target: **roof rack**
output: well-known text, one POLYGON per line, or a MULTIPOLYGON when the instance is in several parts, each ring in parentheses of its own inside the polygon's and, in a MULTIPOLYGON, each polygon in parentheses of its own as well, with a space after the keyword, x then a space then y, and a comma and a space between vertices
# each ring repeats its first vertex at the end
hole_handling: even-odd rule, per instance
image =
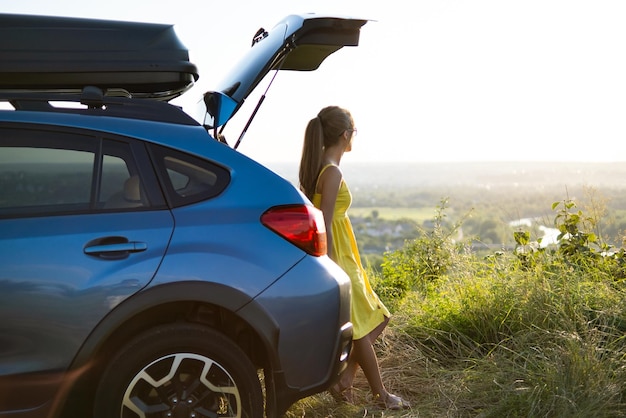
POLYGON ((32 92, 0 90, 0 102, 9 102, 16 111, 28 111, 81 114, 95 116, 105 116, 155 121, 185 125, 198 125, 198 122, 178 107, 164 102, 151 100, 139 100, 126 97, 120 97, 121 91, 116 88, 111 92, 112 96, 106 94, 99 88, 92 86, 87 86, 81 92, 71 91, 62 91, 52 92, 48 91, 32 92), (77 108, 53 106, 53 102, 73 102, 86 106, 77 108))

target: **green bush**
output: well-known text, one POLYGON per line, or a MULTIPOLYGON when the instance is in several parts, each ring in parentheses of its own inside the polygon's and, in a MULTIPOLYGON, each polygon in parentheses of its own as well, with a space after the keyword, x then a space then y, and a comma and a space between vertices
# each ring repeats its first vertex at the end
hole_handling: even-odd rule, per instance
MULTIPOLYGON (((594 225, 571 201, 552 206, 557 212, 554 224, 562 231, 556 248, 544 249, 528 240, 530 235, 521 231, 516 234, 517 249, 511 253, 499 252, 483 259, 450 257, 456 261, 463 260, 463 266, 447 270, 449 274, 422 293, 413 293, 402 301, 400 310, 411 313, 400 326, 408 338, 420 340, 427 356, 450 368, 461 368, 465 390, 459 394, 469 409, 485 417, 524 417, 547 416, 551 417, 624 416, 626 388, 626 343, 624 336, 626 315, 626 306, 623 282, 623 251, 612 252, 590 230, 594 225)), ((410 256, 420 259, 414 255, 415 247, 410 247, 410 256)))
POLYGON ((393 309, 404 299, 409 292, 428 292, 428 288, 436 281, 447 276, 449 270, 453 267, 458 250, 457 245, 452 238, 458 231, 460 224, 453 225, 448 227, 445 223, 445 211, 447 202, 444 198, 438 208, 432 226, 432 230, 417 229, 417 238, 406 241, 403 248, 385 254, 381 266, 380 274, 375 274, 375 290, 383 300, 387 304, 393 309))

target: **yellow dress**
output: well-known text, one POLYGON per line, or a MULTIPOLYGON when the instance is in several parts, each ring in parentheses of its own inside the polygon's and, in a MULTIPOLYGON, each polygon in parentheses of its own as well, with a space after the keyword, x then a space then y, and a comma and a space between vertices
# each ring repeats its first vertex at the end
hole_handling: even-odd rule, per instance
MULTIPOLYGON (((351 320, 353 324, 353 339, 357 340, 364 337, 384 321, 385 317, 389 317, 390 313, 373 290, 361 262, 359 252, 351 223, 347 213, 352 201, 352 197, 348 187, 342 178, 336 201, 331 228, 335 258, 340 267, 350 276, 352 287, 352 297, 351 320)), ((313 203, 317 208, 321 208, 321 194, 315 193, 313 197, 313 203)), ((324 170, 331 165, 327 165, 320 171, 320 177, 324 170)))

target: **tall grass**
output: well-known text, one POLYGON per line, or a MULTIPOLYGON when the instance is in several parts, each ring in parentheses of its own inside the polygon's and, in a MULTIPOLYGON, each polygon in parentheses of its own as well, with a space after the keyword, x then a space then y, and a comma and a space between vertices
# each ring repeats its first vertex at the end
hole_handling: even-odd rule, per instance
POLYGON ((458 225, 445 226, 445 203, 438 210, 432 231, 422 231, 402 249, 386 255, 381 273, 373 278, 376 289, 395 313, 391 325, 377 345, 384 380, 389 389, 410 399, 414 406, 412 410, 395 412, 371 410, 368 390, 362 375, 357 383, 358 406, 337 404, 325 393, 303 400, 290 409, 286 417, 548 417, 626 417, 626 286, 624 270, 625 252, 605 246, 592 231, 597 228, 598 218, 586 216, 570 201, 555 203, 555 226, 562 231, 558 246, 544 249, 532 242, 527 232, 516 231, 516 251, 477 256, 450 239, 458 225))

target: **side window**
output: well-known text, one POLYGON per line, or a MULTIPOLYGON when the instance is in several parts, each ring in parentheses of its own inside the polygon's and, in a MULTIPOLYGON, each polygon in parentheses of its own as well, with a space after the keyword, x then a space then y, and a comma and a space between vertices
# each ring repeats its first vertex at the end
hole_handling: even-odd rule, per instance
POLYGON ((139 171, 129 144, 121 141, 106 139, 103 143, 101 176, 98 197, 98 206, 106 210, 117 210, 144 209, 151 206, 150 200, 147 196, 143 178, 139 171))
POLYGON ((10 216, 62 212, 84 211, 90 208, 93 179, 93 170, 96 153, 96 143, 92 138, 66 133, 13 130, 0 130, 0 216, 10 216))
POLYGON ((230 174, 228 170, 212 162, 187 154, 160 146, 153 146, 151 150, 170 202, 175 207, 193 203, 212 198, 220 194, 230 182, 230 174))
POLYGON ((20 129, 0 129, 0 217, 43 216, 100 211, 139 210, 152 207, 150 202, 158 200, 152 192, 153 199, 149 199, 130 144, 126 142, 67 132, 20 129))
POLYGON ((99 202, 106 205, 117 193, 123 192, 124 184, 127 179, 131 177, 124 159, 117 156, 107 155, 103 155, 102 166, 101 188, 99 202))

